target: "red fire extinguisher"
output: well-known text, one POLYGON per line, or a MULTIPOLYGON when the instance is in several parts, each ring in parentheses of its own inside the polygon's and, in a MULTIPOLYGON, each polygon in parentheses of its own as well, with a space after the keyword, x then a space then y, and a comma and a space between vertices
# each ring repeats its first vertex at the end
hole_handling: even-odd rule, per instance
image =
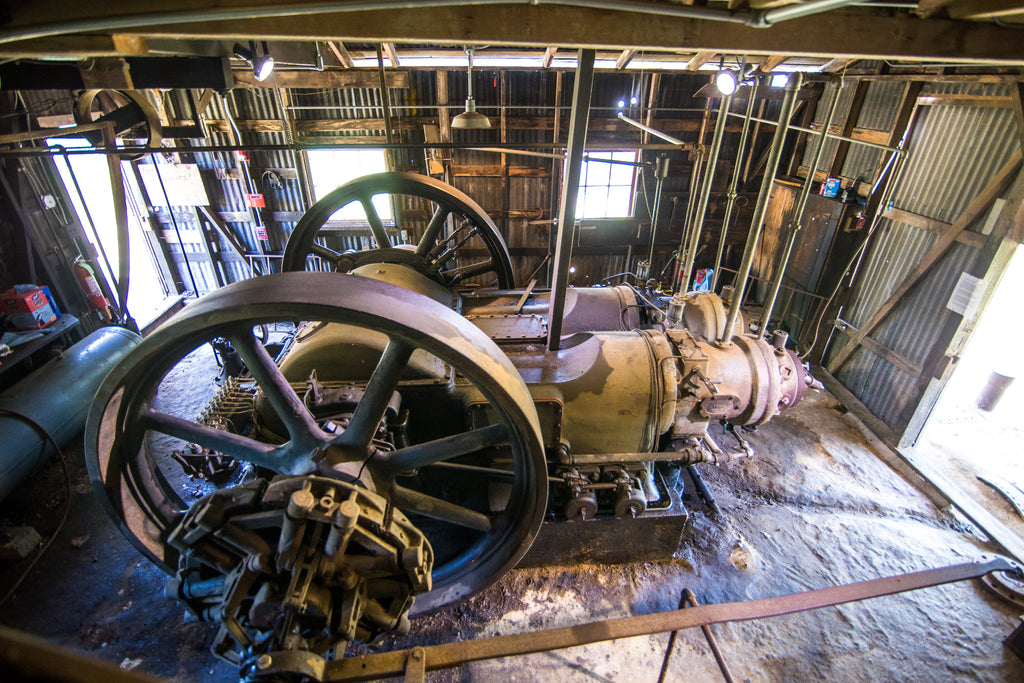
POLYGON ((79 257, 74 264, 74 273, 87 297, 89 303, 92 308, 97 309, 106 313, 109 305, 102 292, 96 279, 94 271, 91 267, 83 258, 79 257))

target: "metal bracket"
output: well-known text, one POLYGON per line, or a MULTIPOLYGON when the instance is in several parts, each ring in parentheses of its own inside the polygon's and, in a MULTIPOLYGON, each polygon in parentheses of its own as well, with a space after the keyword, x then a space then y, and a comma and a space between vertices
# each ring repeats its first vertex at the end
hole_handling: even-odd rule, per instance
POLYGON ((421 647, 416 647, 411 649, 405 665, 405 681, 408 683, 425 683, 426 659, 425 650, 421 647))

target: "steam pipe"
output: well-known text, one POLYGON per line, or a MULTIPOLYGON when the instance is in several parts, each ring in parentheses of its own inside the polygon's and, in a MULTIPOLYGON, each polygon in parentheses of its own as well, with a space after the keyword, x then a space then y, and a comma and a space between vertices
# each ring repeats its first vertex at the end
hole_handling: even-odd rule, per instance
POLYGON ((786 90, 779 119, 766 165, 758 198, 751 224, 750 232, 737 278, 727 320, 721 341, 729 342, 732 338, 739 314, 756 247, 762 231, 762 225, 776 174, 779 159, 792 115, 797 94, 801 85, 801 73, 796 73, 791 78, 786 90))
POLYGON ((216 7, 205 10, 189 9, 49 22, 0 31, 0 44, 28 39, 83 32, 99 32, 196 21, 232 21, 306 15, 330 14, 346 12, 519 4, 537 5, 548 4, 663 16, 743 24, 757 28, 765 28, 785 20, 812 15, 853 4, 859 0, 816 0, 768 11, 740 11, 671 4, 655 4, 629 0, 336 0, 334 2, 222 8, 216 7))
MULTIPOLYGON (((774 280, 763 311, 758 333, 758 338, 763 339, 785 274, 796 237, 801 228, 801 223, 815 175, 823 152, 825 137, 821 136, 818 140, 817 146, 798 200, 789 223, 789 232, 786 243, 780 255, 774 280)), ((830 126, 836 111, 842 89, 846 82, 841 80, 838 85, 822 129, 827 131, 830 126)))
POLYGON ((679 286, 679 291, 684 292, 688 291, 696 254, 709 199, 727 119, 727 113, 731 104, 731 96, 724 96, 721 100, 718 116, 710 148, 700 197, 697 206, 689 243, 679 286))
POLYGON ((713 267, 711 287, 712 292, 716 291, 719 275, 719 271, 727 232, 730 225, 737 195, 737 190, 741 173, 742 161, 751 122, 754 102, 758 91, 759 84, 756 80, 748 97, 746 113, 740 135, 737 152, 736 162, 733 168, 732 178, 727 193, 727 200, 720 234, 720 238, 713 267))

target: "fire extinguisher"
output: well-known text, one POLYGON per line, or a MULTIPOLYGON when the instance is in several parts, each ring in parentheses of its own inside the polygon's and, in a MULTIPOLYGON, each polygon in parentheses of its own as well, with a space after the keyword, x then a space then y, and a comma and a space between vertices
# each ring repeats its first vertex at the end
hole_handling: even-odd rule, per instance
POLYGON ((100 288, 92 268, 81 256, 74 263, 74 273, 82 288, 86 295, 91 307, 109 315, 108 307, 109 305, 100 288))

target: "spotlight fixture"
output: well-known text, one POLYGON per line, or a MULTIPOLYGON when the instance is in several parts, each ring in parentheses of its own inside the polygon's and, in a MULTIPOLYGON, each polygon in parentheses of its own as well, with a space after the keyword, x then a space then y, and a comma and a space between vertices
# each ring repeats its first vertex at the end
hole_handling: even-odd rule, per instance
POLYGON ((727 96, 734 94, 737 89, 739 80, 736 72, 731 70, 720 70, 715 77, 715 85, 721 94, 727 96))
POLYGON ((630 98, 630 103, 633 107, 634 106, 638 104, 638 99, 635 95, 630 98))
POLYGON ((468 96, 465 103, 465 111, 453 118, 450 124, 452 128, 469 129, 486 129, 491 127, 489 119, 476 111, 476 107, 472 89, 472 62, 475 51, 474 47, 466 47, 465 51, 468 57, 468 96))
POLYGON ((625 106, 625 102, 624 98, 617 101, 617 107, 622 110, 625 106))
POLYGON ((240 44, 236 43, 234 47, 234 54, 239 58, 247 62, 252 69, 256 80, 261 82, 267 79, 271 74, 274 68, 274 59, 269 54, 267 41, 261 41, 260 49, 258 49, 255 41, 249 41, 248 49, 240 44))

